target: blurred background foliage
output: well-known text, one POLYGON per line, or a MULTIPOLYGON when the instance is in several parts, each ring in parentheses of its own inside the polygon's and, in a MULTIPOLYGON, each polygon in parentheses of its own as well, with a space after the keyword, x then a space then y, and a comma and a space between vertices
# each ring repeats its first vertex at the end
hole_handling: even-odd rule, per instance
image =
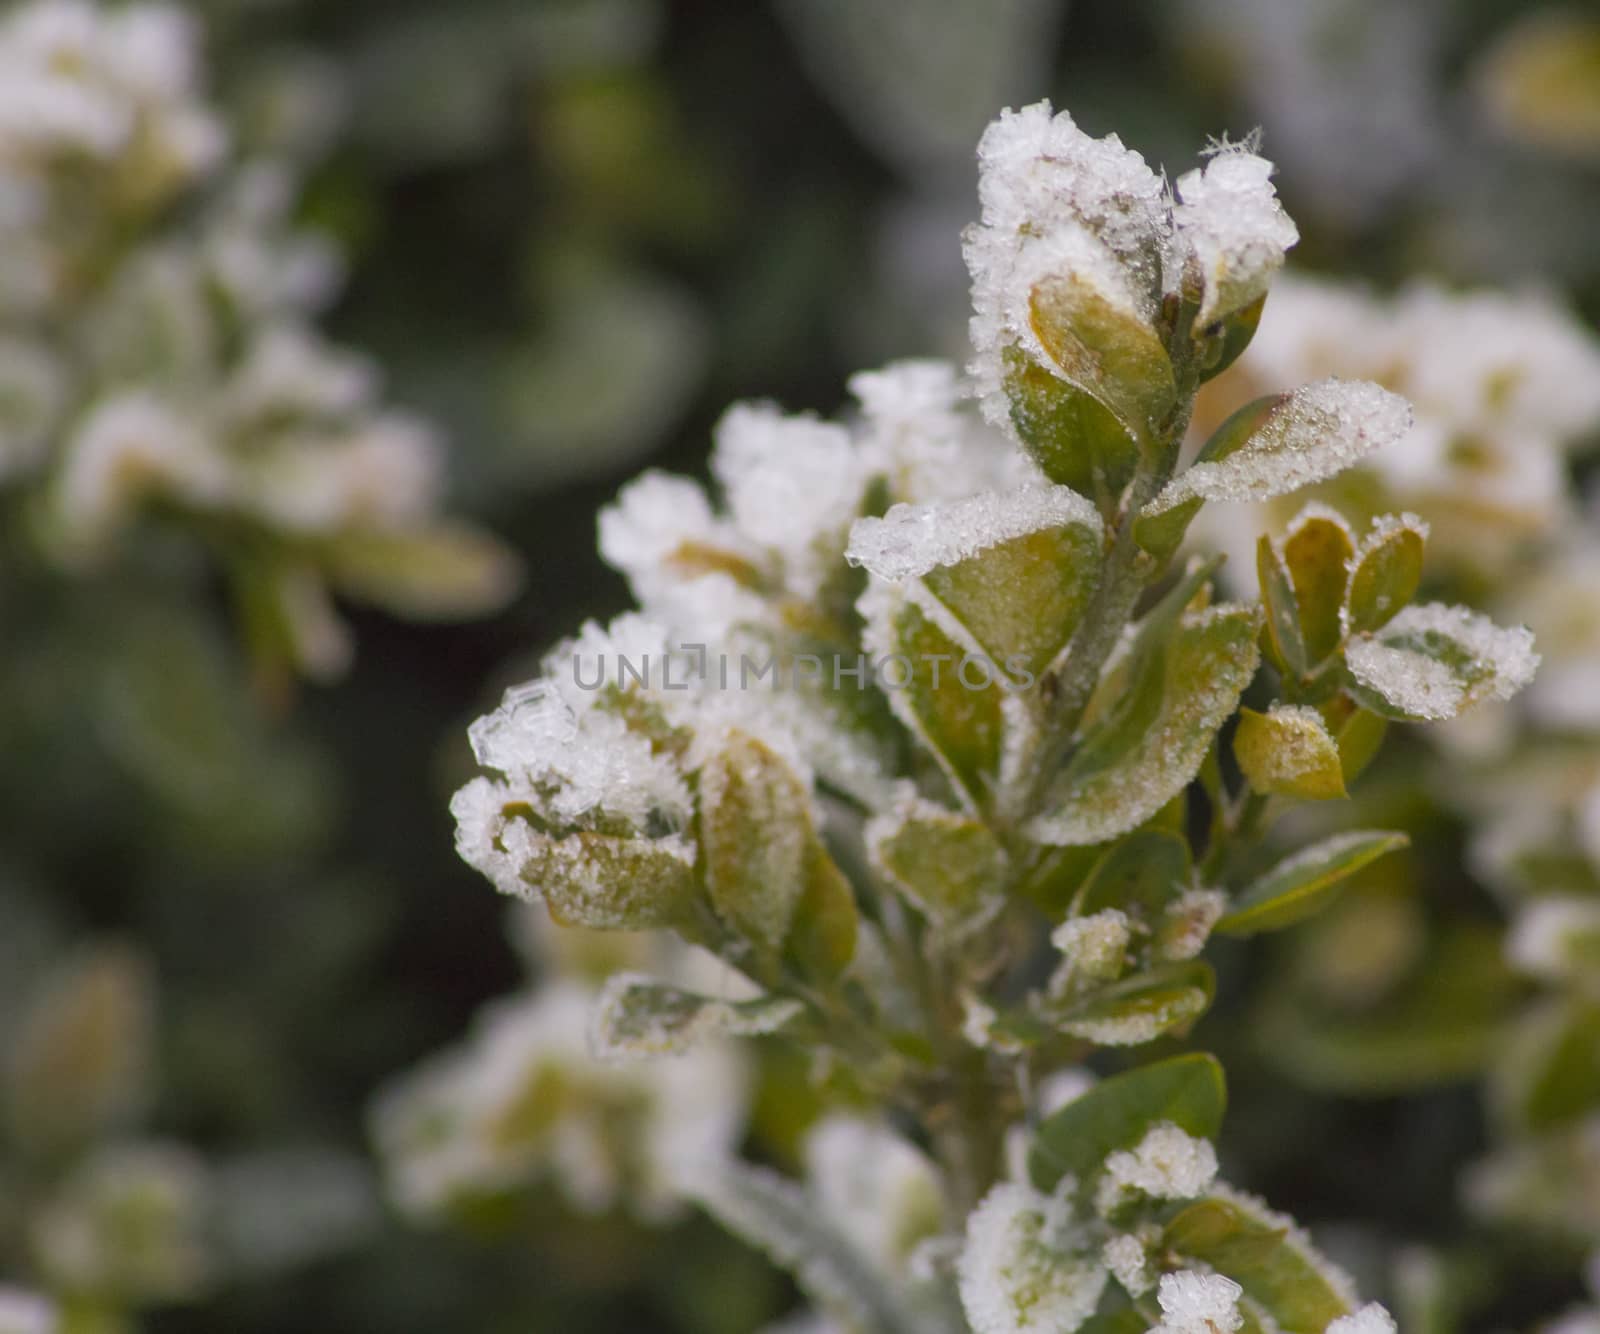
MULTIPOLYGON (((581 1217, 548 1188, 493 1191, 449 1225, 418 1226, 384 1205, 369 1145, 369 1106, 381 1086, 465 1034, 482 1005, 525 984, 502 903, 453 854, 446 796, 467 771, 463 723, 581 619, 622 609, 624 587, 594 556, 594 511, 645 463, 701 473, 712 424, 729 401, 751 396, 833 413, 850 371, 908 355, 963 356, 967 294, 958 231, 974 215, 972 144, 996 109, 1049 95, 1093 134, 1114 130, 1154 162, 1186 163, 1206 137, 1263 127, 1286 205, 1300 226, 1299 269, 1390 287, 1419 273, 1451 285, 1537 285, 1600 317, 1600 9, 1468 0, 1213 0, 1065 5, 1053 0, 519 0, 190 0, 204 31, 209 91, 236 135, 305 145, 294 221, 333 240, 348 276, 322 327, 382 366, 389 398, 435 422, 447 443, 452 503, 521 553, 525 582, 506 609, 466 624, 413 624, 353 605, 354 663, 336 684, 269 687, 225 582, 151 531, 87 572, 41 559, 19 506, 0 532, 0 1023, 7 1108, 0 1160, 0 1279, 77 1294, 82 1329, 113 1329, 128 1309, 151 1331, 748 1331, 783 1311, 793 1295, 761 1262, 699 1218, 648 1231, 620 1207, 581 1217)), ((1414 829, 1412 853, 1383 863, 1332 915, 1275 949, 1241 946, 1203 1040, 1224 1054, 1234 1088, 1228 1175, 1315 1223, 1355 1269, 1412 1297, 1418 1330, 1457 1328, 1432 1294, 1455 1272, 1472 1329, 1509 1325, 1577 1298, 1570 1227, 1563 1258, 1464 1221, 1457 1178, 1496 1138, 1476 1079, 1530 988, 1502 963, 1503 910, 1469 853, 1475 810, 1424 743, 1405 742, 1369 776, 1356 802, 1414 829)), ((752 1096, 754 1151, 787 1163, 816 1102, 800 1060, 772 1050, 752 1096)), ((1502 593, 1491 571, 1442 571, 1480 605, 1502 593)), ((1565 736, 1576 791, 1594 784, 1592 740, 1565 736)), ((1570 845, 1562 863, 1591 895, 1596 874, 1570 845)), ((1571 453, 1575 497, 1587 473, 1583 441, 1571 453)))

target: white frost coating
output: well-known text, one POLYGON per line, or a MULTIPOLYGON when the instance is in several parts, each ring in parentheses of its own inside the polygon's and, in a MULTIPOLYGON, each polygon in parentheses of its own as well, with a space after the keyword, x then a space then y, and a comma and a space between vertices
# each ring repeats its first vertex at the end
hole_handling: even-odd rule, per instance
MULTIPOLYGON (((600 553, 607 563, 631 579, 648 586, 652 577, 661 575, 661 567, 688 541, 719 548, 729 545, 731 537, 726 524, 714 518, 703 488, 688 479, 651 469, 621 488, 613 504, 602 510, 598 521, 600 553)), ((742 554, 741 544, 734 549, 742 554)))
POLYGON ((1572 948, 1580 940, 1591 947, 1600 942, 1600 901, 1574 896, 1551 896, 1537 899, 1519 912, 1507 938, 1505 948, 1507 960, 1517 969, 1531 976, 1551 981, 1563 980, 1582 970, 1583 950, 1572 948))
POLYGON ((1089 915, 1069 918, 1051 932, 1051 943, 1063 955, 1066 968, 1092 979, 1113 979, 1122 969, 1132 934, 1132 926, 1126 913, 1117 908, 1108 908, 1089 915))
POLYGON ((1219 149, 1203 169, 1194 169, 1179 178, 1173 217, 1180 245, 1188 243, 1204 280, 1203 295, 1196 323, 1201 328, 1248 305, 1264 294, 1274 274, 1282 266, 1286 251, 1299 240, 1298 229, 1281 207, 1270 180, 1274 164, 1240 146, 1219 149))
POLYGON ((975 1334, 1071 1334, 1094 1313, 1108 1274, 1098 1262, 1062 1249, 1069 1236, 1065 1204, 1022 1185, 1004 1184, 994 1187, 967 1220, 965 1242, 956 1270, 962 1306, 975 1334))
POLYGON ((1096 1208, 1104 1217, 1135 1193, 1162 1200, 1192 1199, 1204 1193, 1213 1184, 1219 1167, 1214 1147, 1209 1141, 1193 1137, 1171 1122, 1162 1122, 1152 1127, 1133 1150, 1120 1150, 1108 1156, 1096 1193, 1096 1208))
POLYGON ((1035 485, 1004 493, 989 493, 946 504, 893 506, 883 518, 861 518, 852 527, 845 555, 850 562, 894 583, 919 577, 937 568, 955 565, 997 545, 1041 531, 1076 525, 1102 533, 1102 520, 1092 503, 1067 487, 1035 485))
POLYGON ((1244 1321, 1237 1304, 1244 1291, 1240 1285, 1223 1275, 1185 1270, 1163 1275, 1159 1282, 1158 1299, 1164 1318, 1149 1334, 1231 1334, 1241 1328, 1244 1321))
POLYGON ((1224 891, 1212 888, 1190 888, 1166 908, 1160 938, 1160 953, 1163 958, 1174 961, 1182 961, 1198 957, 1216 924, 1227 911, 1227 897, 1224 891))
POLYGON ((734 525, 749 543, 769 548, 782 558, 786 586, 798 596, 814 596, 837 560, 851 521, 859 511, 868 476, 859 453, 845 428, 805 416, 785 416, 771 404, 738 404, 728 410, 716 427, 711 469, 722 487, 734 525))
POLYGON ((1153 1286, 1145 1246, 1138 1237, 1129 1232, 1112 1237, 1102 1249, 1102 1261, 1117 1281, 1130 1296, 1139 1297, 1153 1286))
POLYGON ((1292 1247, 1346 1306, 1354 1310, 1360 1303, 1355 1284, 1344 1270, 1330 1261, 1316 1248, 1309 1234, 1288 1215, 1271 1209, 1259 1198, 1216 1181, 1208 1192, 1210 1196, 1226 1201, 1254 1221, 1283 1234, 1283 1244, 1292 1247))
POLYGON ((1162 491, 1146 512, 1161 513, 1194 498, 1216 501, 1258 501, 1289 493, 1342 472, 1374 451, 1401 439, 1412 427, 1412 412, 1406 400, 1374 383, 1330 378, 1292 391, 1242 447, 1223 459, 1193 464, 1162 491))
POLYGON ((1381 1304, 1372 1301, 1350 1315, 1337 1318, 1326 1327, 1325 1334, 1396 1334, 1397 1326, 1395 1320, 1381 1304))
POLYGON ((766 997, 764 1003, 738 1006, 726 1000, 671 988, 649 975, 623 971, 608 978, 593 1009, 589 1029, 589 1050, 597 1061, 623 1063, 660 1056, 680 1056, 714 1037, 757 1037, 777 1032, 804 1010, 800 1001, 766 997), (647 1013, 651 1001, 645 997, 663 993, 665 1005, 663 1012, 647 1013))
POLYGON ((1486 617, 1462 607, 1429 602, 1407 607, 1375 635, 1354 640, 1346 650, 1346 663, 1357 680, 1406 712, 1429 721, 1450 718, 1467 706, 1491 699, 1507 700, 1532 681, 1540 661, 1531 632, 1522 627, 1502 628, 1486 617), (1447 664, 1413 646, 1442 640, 1453 655, 1466 655, 1462 664, 1447 664))
POLYGON ((1463 708, 1465 691, 1453 673, 1442 664, 1417 652, 1389 646, 1376 639, 1364 638, 1351 643, 1346 650, 1346 663, 1356 680, 1411 716, 1425 720, 1442 720, 1454 717, 1463 708))
POLYGON ((497 771, 540 813, 561 824, 574 825, 598 815, 617 818, 643 832, 654 818, 676 829, 688 823, 692 807, 684 779, 670 759, 655 753, 648 739, 630 730, 621 717, 593 708, 578 712, 551 682, 541 679, 508 690, 499 709, 474 721, 468 733, 475 757, 483 767, 497 771))
POLYGON ((1007 110, 986 129, 978 148, 982 220, 964 236, 964 251, 972 281, 973 315, 970 332, 976 355, 971 367, 987 419, 1009 431, 1010 412, 1002 387, 1002 355, 1006 348, 1021 345, 1037 357, 1042 351, 1026 317, 1031 288, 1055 264, 1072 270, 1123 305, 1130 300, 1147 315, 1152 313, 1161 282, 1161 254, 1171 229, 1162 182, 1138 154, 1125 148, 1115 135, 1097 140, 1083 133, 1065 112, 1053 116, 1046 101, 1015 111, 1007 110))
POLYGON ((408 1215, 429 1216, 448 1208, 454 1198, 550 1179, 575 1209, 595 1214, 623 1202, 645 1219, 668 1218, 682 1207, 677 1177, 684 1163, 700 1163, 730 1152, 740 1133, 747 1103, 748 1074, 735 1047, 708 1043, 673 1061, 616 1066, 595 1064, 586 1050, 586 1026, 596 995, 569 978, 495 1003, 480 1013, 466 1042, 438 1055, 385 1090, 375 1107, 374 1128, 391 1196, 408 1215), (548 1090, 548 1117, 529 1117, 528 1106, 541 1087, 548 1090))

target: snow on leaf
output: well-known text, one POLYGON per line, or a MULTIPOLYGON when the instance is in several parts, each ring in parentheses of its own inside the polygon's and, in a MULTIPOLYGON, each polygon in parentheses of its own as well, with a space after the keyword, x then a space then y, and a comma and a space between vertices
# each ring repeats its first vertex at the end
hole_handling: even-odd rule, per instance
POLYGON ((1210 1188, 1216 1176, 1219 1163, 1211 1141, 1191 1136, 1172 1123, 1163 1121, 1151 1127, 1135 1148, 1114 1152, 1106 1159, 1104 1172, 1096 1189, 1097 1211, 1106 1217, 1131 1196, 1139 1195, 1162 1200, 1194 1199, 1210 1188))
POLYGON ((1343 887, 1344 880, 1378 858, 1408 845, 1408 837, 1402 833, 1357 830, 1335 834, 1285 857, 1242 890, 1215 928, 1223 934, 1249 935, 1290 926, 1325 908, 1343 887))
POLYGON ((1126 706, 1112 710, 1085 736, 1079 750, 1055 784, 1045 810, 1030 823, 1029 832, 1041 842, 1064 845, 1096 844, 1128 832, 1155 814, 1193 780, 1219 728, 1233 712, 1258 663, 1259 608, 1222 604, 1183 617, 1175 634, 1126 693, 1126 706))
POLYGON ((997 907, 1010 870, 1004 849, 985 824, 919 798, 869 822, 863 834, 875 868, 922 911, 946 929, 986 921, 997 907))
POLYGON ((1361 461, 1367 454, 1400 439, 1411 428, 1411 409, 1404 399, 1372 383, 1331 378, 1302 387, 1280 398, 1242 440, 1229 440, 1228 448, 1200 458, 1165 488, 1145 511, 1155 516, 1195 499, 1218 501, 1258 501, 1285 494, 1330 477, 1361 461))
POLYGON ((1379 1303, 1373 1302, 1365 1305, 1351 1315, 1339 1317, 1327 1326, 1325 1334, 1396 1334, 1397 1326, 1393 1316, 1379 1303))
POLYGON ((957 1272, 962 1305, 975 1334, 1070 1334, 1094 1314, 1108 1274, 1096 1258, 1067 1249, 1071 1239, 1063 1204, 1020 1184, 1004 1184, 994 1187, 969 1217, 957 1272))
POLYGON ((744 1001, 728 1001, 679 989, 640 974, 624 972, 610 977, 596 1006, 590 1029, 590 1046, 597 1059, 612 1061, 678 1054, 703 1041, 718 1037, 766 1035, 781 1030, 802 1013, 803 1005, 794 999, 766 996, 744 1001))
POLYGON ((1234 755, 1248 781, 1257 792, 1320 800, 1346 796, 1339 750, 1321 715, 1312 707, 1274 703, 1266 714, 1243 708, 1233 740, 1234 755))
POLYGON ((1178 203, 1172 212, 1180 246, 1187 243, 1202 277, 1203 293, 1196 323, 1202 329, 1264 296, 1274 273, 1282 266, 1286 251, 1299 240, 1297 227, 1280 206, 1270 179, 1274 164, 1242 147, 1226 147, 1215 153, 1205 167, 1185 173, 1177 182, 1178 203))
POLYGON ((1531 632, 1522 627, 1504 628, 1463 607, 1429 603, 1407 607, 1375 633, 1353 639, 1344 656, 1361 702, 1386 716, 1421 721, 1448 719, 1480 701, 1508 699, 1531 682, 1540 662, 1531 632))
POLYGON ((1241 1328, 1244 1319, 1238 1307, 1243 1290, 1239 1284, 1222 1274, 1182 1270, 1161 1276, 1157 1295, 1163 1318, 1149 1334, 1231 1334, 1241 1328))
POLYGON ((1351 1313, 1356 1304, 1355 1288, 1348 1276, 1322 1256, 1306 1233, 1287 1216, 1267 1209, 1259 1200, 1218 1184, 1207 1197, 1188 1206, 1168 1223, 1160 1245, 1172 1254, 1204 1263, 1227 1275, 1284 1330, 1324 1330, 1330 1322, 1351 1313))

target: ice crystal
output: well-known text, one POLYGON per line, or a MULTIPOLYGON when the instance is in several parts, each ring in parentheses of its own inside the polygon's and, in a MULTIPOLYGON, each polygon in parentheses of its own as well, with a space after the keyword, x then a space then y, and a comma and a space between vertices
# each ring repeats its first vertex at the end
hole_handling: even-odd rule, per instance
POLYGON ((1108 1274, 1096 1260, 1068 1254, 1061 1248, 1067 1228, 1063 1204, 1021 1185, 1005 1184, 993 1188, 967 1220, 965 1244, 957 1268, 962 1305, 976 1334, 1071 1334, 1094 1313, 1108 1274))
POLYGON ((1338 474, 1377 450, 1402 438, 1412 426, 1411 409, 1404 399, 1374 383, 1331 378, 1291 391, 1239 449, 1221 459, 1195 463, 1168 485, 1150 508, 1156 514, 1196 497, 1216 501, 1257 501, 1288 493, 1338 474))
POLYGON ((1063 954, 1066 969, 1089 978, 1114 978, 1121 970, 1132 934, 1130 921, 1126 913, 1113 907, 1085 916, 1068 918, 1053 930, 1050 942, 1063 954))
POLYGON ((1193 1137, 1168 1121, 1152 1127, 1134 1149, 1117 1151, 1107 1158, 1096 1194, 1097 1209, 1103 1214, 1110 1214, 1132 1193, 1137 1192, 1154 1199, 1192 1199, 1207 1191, 1215 1179, 1219 1164, 1211 1142, 1193 1137))
POLYGON ((1466 608, 1429 603, 1407 607, 1374 636, 1355 639, 1347 648, 1346 660, 1354 678, 1409 716, 1433 721, 1451 717, 1466 707, 1490 699, 1507 700, 1532 681, 1540 661, 1531 632, 1521 627, 1505 628, 1466 608))
POLYGON ((998 544, 1044 530, 1074 525, 1090 528, 1097 534, 1103 529, 1100 517, 1093 505, 1067 487, 1035 485, 1007 493, 977 495, 957 502, 917 506, 897 504, 882 518, 862 518, 852 528, 846 554, 850 561, 893 583, 919 577, 937 568, 952 566, 998 544))
POLYGON ((1204 283, 1197 323, 1203 327, 1263 297, 1285 254, 1299 239, 1297 228, 1279 204, 1270 180, 1274 164, 1243 148, 1225 147, 1214 154, 1206 165, 1184 174, 1177 182, 1178 203, 1172 212, 1181 245, 1186 243, 1195 256, 1204 283))
POLYGON ((1242 1327, 1244 1321, 1237 1304, 1244 1291, 1235 1281, 1219 1274, 1184 1270, 1162 1275, 1157 1295, 1163 1318, 1149 1334, 1231 1334, 1242 1327))
POLYGON ((1396 1334, 1397 1325, 1394 1319, 1382 1305, 1374 1302, 1365 1305, 1350 1315, 1337 1318, 1327 1326, 1325 1334, 1396 1334))
POLYGON ((1102 1250, 1102 1261, 1115 1279, 1131 1297, 1140 1297, 1155 1284, 1150 1271, 1146 1247, 1136 1235, 1122 1232, 1108 1240, 1102 1250))

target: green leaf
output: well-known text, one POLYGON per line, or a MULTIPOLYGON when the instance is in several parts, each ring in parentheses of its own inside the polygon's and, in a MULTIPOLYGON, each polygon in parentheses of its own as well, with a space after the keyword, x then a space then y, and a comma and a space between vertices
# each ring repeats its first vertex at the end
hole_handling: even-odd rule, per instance
POLYGON ((831 980, 843 973, 854 957, 859 933, 859 913, 850 882, 817 840, 813 840, 808 858, 804 888, 797 905, 786 950, 786 955, 806 973, 831 980))
POLYGON ((918 802, 905 809, 871 822, 865 831, 870 853, 879 871, 926 916, 946 929, 985 920, 1000 903, 1009 870, 1007 855, 996 837, 983 823, 928 802, 918 802))
POLYGON ((679 840, 623 837, 579 831, 559 838, 541 834, 531 835, 518 873, 545 900, 552 918, 562 925, 612 930, 639 930, 680 925, 692 916, 695 893, 692 852, 679 840))
POLYGON ((1212 379, 1232 365, 1252 341, 1261 320, 1266 297, 1264 292, 1259 298, 1225 317, 1205 330, 1206 347, 1202 362, 1201 383, 1212 379))
POLYGON ((863 639, 870 653, 883 665, 881 671, 892 708, 945 771, 958 795, 975 811, 985 803, 999 763, 1003 734, 1002 687, 998 682, 972 690, 961 680, 957 670, 966 651, 898 588, 876 584, 861 600, 869 622, 863 639))
POLYGON ((1409 838, 1403 833, 1376 831, 1354 831, 1335 835, 1283 859, 1246 888, 1234 900, 1230 911, 1217 923, 1216 932, 1244 936, 1288 927, 1326 908, 1343 888, 1343 882, 1379 857, 1409 845, 1409 838))
POLYGON ((1282 558, 1289 572, 1308 666, 1321 662, 1337 648, 1343 636, 1341 615, 1354 549, 1350 531, 1340 515, 1310 506, 1293 521, 1282 543, 1282 558))
POLYGON ((1061 1030, 1101 1046, 1138 1046, 1175 1030, 1182 1032, 1209 1008, 1216 986, 1211 966, 1198 960, 1167 965, 1120 981, 1099 990, 1056 1015, 1053 1019, 1061 1030))
POLYGON ((996 544, 957 564, 931 569, 923 578, 924 587, 949 611, 996 666, 1011 671, 1015 662, 1037 676, 1058 657, 1072 636, 1100 580, 1103 529, 1098 522, 1047 528, 996 544))
POLYGON ((1192 858, 1186 840, 1171 832, 1148 829, 1136 832, 1115 844, 1096 862, 1076 895, 1072 915, 1086 915, 1108 908, 1134 911, 1152 920, 1188 883, 1192 873, 1192 858))
POLYGON ((597 1004, 593 1032, 595 1054, 602 1059, 629 1059, 682 1053, 700 1042, 720 1037, 765 1035, 784 1029, 804 1012, 800 1001, 767 995, 738 1003, 701 995, 634 974, 622 973, 610 978, 597 1004))
POLYGON ((1337 745, 1316 709, 1274 704, 1266 715, 1243 707, 1233 739, 1233 752, 1241 770, 1255 792, 1317 800, 1345 797, 1342 762, 1337 745))
POLYGON ((1246 1295, 1266 1312, 1284 1334, 1321 1334, 1332 1321, 1351 1313, 1353 1306, 1348 1280, 1325 1260, 1286 1216, 1274 1214, 1244 1197, 1205 1198, 1186 1207, 1168 1224, 1161 1242, 1162 1249, 1187 1259, 1198 1260, 1239 1283, 1246 1295))
POLYGON ((1338 729, 1337 740, 1344 779, 1347 785, 1356 778, 1378 754, 1388 729, 1388 720, 1357 705, 1345 695, 1336 698, 1350 705, 1350 712, 1338 729))
POLYGON ((1448 719, 1480 701, 1508 699, 1531 681, 1540 661, 1530 632, 1524 628, 1504 628, 1463 607, 1429 603, 1407 606, 1377 632, 1353 637, 1346 647, 1347 689, 1364 708, 1392 719, 1420 721, 1448 719))
POLYGON ((1302 676, 1308 669, 1306 649, 1301 633, 1299 612, 1292 580, 1281 553, 1268 535, 1262 534, 1257 543, 1257 568, 1261 599, 1266 613, 1265 636, 1269 656, 1279 673, 1294 678, 1302 676))
POLYGON ((1411 426, 1411 411, 1405 400, 1375 384, 1331 378, 1247 404, 1221 425, 1191 466, 1181 473, 1146 507, 1146 514, 1156 515, 1193 500, 1260 501, 1288 493, 1333 476, 1356 463, 1374 449, 1401 438, 1411 426))
POLYGON ((1146 439, 1175 406, 1177 391, 1170 359, 1154 327, 1132 311, 1111 300, 1091 282, 1070 273, 1048 277, 1033 288, 1029 302, 1030 324, 1059 376, 1099 401, 1134 439, 1146 439))
POLYGON ((1412 516, 1388 515, 1378 519, 1356 554, 1345 602, 1347 629, 1355 633, 1375 631, 1387 623, 1414 598, 1422 580, 1426 526, 1412 516))
POLYGON ((1136 1146, 1152 1126, 1166 1120, 1199 1139, 1216 1139, 1226 1107, 1226 1089, 1221 1065, 1209 1054, 1191 1053, 1143 1066, 1103 1080, 1041 1123, 1028 1156, 1029 1175, 1037 1188, 1049 1192, 1069 1173, 1085 1189, 1111 1153, 1136 1146))
POLYGON ((875 1334, 916 1334, 920 1327, 882 1277, 868 1264, 857 1243, 831 1227, 807 1194, 792 1182, 770 1171, 727 1159, 702 1166, 684 1178, 683 1189, 728 1229, 754 1244, 790 1274, 815 1304, 851 1330, 871 1331, 875 1334))
POLYGON ((1148 655, 1122 705, 1093 724, 1053 789, 1048 807, 1028 828, 1040 842, 1065 845, 1104 842, 1135 829, 1180 793, 1197 774, 1219 728, 1234 711, 1241 693, 1256 672, 1260 608, 1223 605, 1185 616, 1167 644, 1148 655))
POLYGON ((700 829, 707 885, 713 907, 722 919, 751 941, 768 950, 777 951, 788 934, 805 883, 813 838, 809 793, 799 776, 762 742, 742 732, 731 731, 722 749, 703 766, 700 775, 700 829))
POLYGON ((1012 423, 1026 450, 1047 477, 1097 501, 1103 513, 1110 512, 1137 469, 1139 448, 1131 435, 1099 401, 1030 360, 1020 348, 1008 348, 1004 355, 1004 382, 1012 423))
POLYGON ((512 551, 489 534, 464 524, 445 522, 421 531, 370 530, 341 534, 322 551, 331 582, 346 595, 409 618, 428 620, 475 619, 499 609, 515 594, 521 581, 520 562, 512 551))

